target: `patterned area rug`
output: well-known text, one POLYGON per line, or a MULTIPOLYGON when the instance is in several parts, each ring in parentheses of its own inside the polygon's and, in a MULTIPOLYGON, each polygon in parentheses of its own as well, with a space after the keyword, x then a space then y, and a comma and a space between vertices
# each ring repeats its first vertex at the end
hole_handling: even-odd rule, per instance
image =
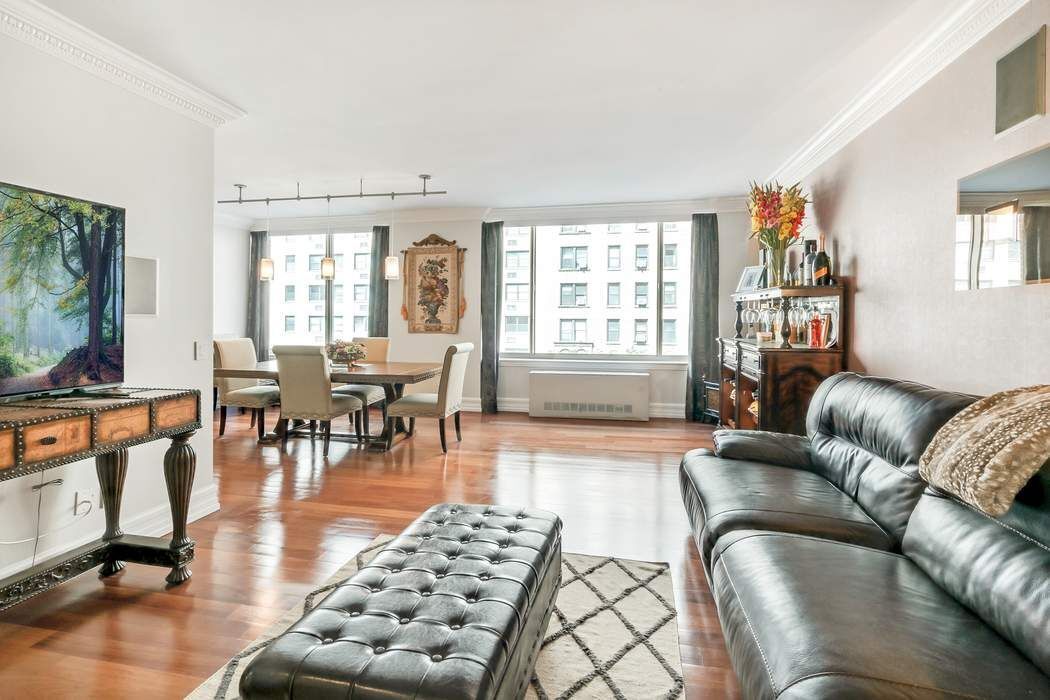
MULTIPOLYGON (((681 698, 683 685, 671 576, 666 564, 562 553, 562 585, 526 698, 537 700, 556 698, 681 698)), ((324 585, 308 594, 300 605, 294 607, 191 694, 189 700, 235 699, 241 674, 251 659, 334 589, 374 557, 393 536, 381 535, 342 567, 324 585)))

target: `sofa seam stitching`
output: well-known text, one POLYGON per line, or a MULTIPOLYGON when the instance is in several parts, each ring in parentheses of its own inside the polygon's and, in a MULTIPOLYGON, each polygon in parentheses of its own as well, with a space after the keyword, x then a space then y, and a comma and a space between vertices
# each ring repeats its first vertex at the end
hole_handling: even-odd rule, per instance
POLYGON ((758 649, 772 689, 775 696, 779 696, 781 691, 778 691, 777 686, 767 660, 766 656, 749 617, 745 609, 741 598, 736 588, 725 562, 725 551, 723 550, 718 563, 721 564, 727 580, 738 602, 741 613, 744 617, 752 637, 758 649))
POLYGON ((759 531, 739 538, 731 542, 722 549, 720 554, 724 554, 729 548, 738 543, 756 537, 765 537, 769 536, 778 537, 786 537, 816 542, 821 542, 833 545, 848 547, 876 553, 882 555, 886 555, 909 561, 914 561, 905 555, 887 550, 882 550, 857 544, 796 533, 781 532, 773 531, 759 531))
POLYGON ((977 696, 953 691, 947 691, 943 689, 930 686, 910 683, 888 679, 847 672, 837 671, 826 671, 807 675, 792 681, 776 694, 777 697, 799 683, 816 678, 832 676, 838 676, 880 682, 904 687, 936 691, 939 692, 946 692, 956 697, 964 698, 968 698, 972 700, 981 700, 981 696, 977 696))

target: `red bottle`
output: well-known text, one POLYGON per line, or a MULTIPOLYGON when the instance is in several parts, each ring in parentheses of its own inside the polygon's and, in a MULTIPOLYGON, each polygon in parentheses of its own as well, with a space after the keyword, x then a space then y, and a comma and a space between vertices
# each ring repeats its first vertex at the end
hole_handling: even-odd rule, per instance
POLYGON ((822 347, 822 321, 818 313, 814 313, 809 322, 809 347, 818 348, 822 347))

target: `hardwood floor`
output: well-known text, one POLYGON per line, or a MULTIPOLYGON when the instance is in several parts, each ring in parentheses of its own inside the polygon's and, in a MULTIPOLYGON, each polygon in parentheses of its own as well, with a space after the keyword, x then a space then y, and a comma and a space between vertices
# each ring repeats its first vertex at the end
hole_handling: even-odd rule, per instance
POLYGON ((677 480, 677 465, 684 450, 710 444, 710 426, 658 419, 648 424, 589 421, 533 420, 518 414, 463 414, 463 443, 451 442, 448 456, 441 455, 436 421, 418 421, 416 436, 385 454, 370 454, 350 444, 333 442, 328 460, 321 457, 321 441, 293 440, 284 455, 278 447, 258 447, 246 416, 232 415, 224 437, 215 441, 215 469, 219 482, 221 511, 190 525, 190 536, 198 541, 192 579, 185 585, 165 591, 162 570, 132 565, 115 577, 100 581, 92 572, 0 615, 0 696, 26 698, 90 697, 107 698, 182 698, 378 534, 398 532, 432 503, 447 501, 519 504, 552 510, 564 518, 564 551, 671 562, 687 698, 739 697, 739 690, 729 664, 713 602, 687 526, 677 480))

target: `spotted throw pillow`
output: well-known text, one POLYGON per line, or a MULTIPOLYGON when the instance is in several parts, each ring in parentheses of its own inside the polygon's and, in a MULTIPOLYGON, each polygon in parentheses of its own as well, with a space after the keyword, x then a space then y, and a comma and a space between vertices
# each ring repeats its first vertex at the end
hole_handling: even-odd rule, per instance
POLYGON ((1009 509, 1019 491, 1050 457, 1050 385, 1040 385, 1001 392, 975 402, 948 421, 937 433, 920 460, 920 474, 931 485, 948 492, 992 516, 1002 515, 1009 509))

